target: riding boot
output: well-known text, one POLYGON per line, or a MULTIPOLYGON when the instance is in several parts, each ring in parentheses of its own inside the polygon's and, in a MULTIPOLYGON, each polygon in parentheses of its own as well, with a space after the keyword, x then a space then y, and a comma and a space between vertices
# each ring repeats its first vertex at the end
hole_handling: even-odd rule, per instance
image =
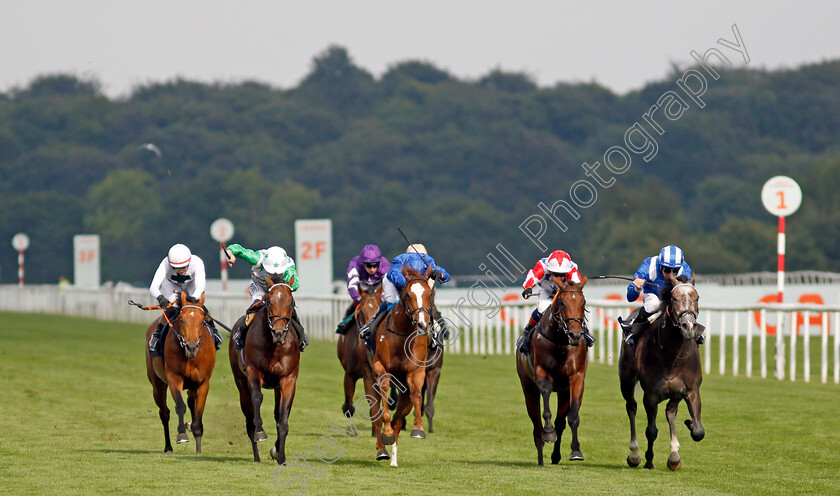
POLYGON ((235 347, 238 351, 243 349, 248 329, 250 325, 255 317, 257 311, 261 308, 262 300, 256 300, 246 309, 244 321, 242 325, 234 330, 232 334, 232 338, 234 341, 235 347))
POLYGON ((699 328, 696 332, 695 341, 696 342, 698 346, 703 344, 705 341, 705 337, 704 332, 706 327, 700 324, 695 325, 699 328))
POLYGON ((160 335, 162 328, 162 324, 159 323, 156 329, 152 334, 148 344, 150 356, 160 356, 159 344, 160 342, 160 335))
POLYGON ((373 322, 375 322, 380 315, 385 311, 388 305, 386 302, 383 302, 378 309, 374 316, 366 323, 361 327, 359 334, 359 338, 365 339, 368 335, 373 322))
POLYGON ((346 333, 348 329, 350 323, 353 319, 353 313, 342 320, 338 325, 335 332, 337 334, 342 335, 346 333))
POLYGON ((530 324, 525 327, 522 334, 517 341, 517 347, 522 354, 529 355, 530 353, 530 337, 532 333, 536 326, 530 324))
POLYGON ((300 350, 302 353, 307 346, 308 346, 309 342, 303 326, 298 317, 296 310, 293 310, 292 315, 292 322, 299 339, 300 345, 300 350))
POLYGON ((587 347, 592 347, 597 339, 595 337, 587 327, 583 327, 583 337, 585 341, 587 347))

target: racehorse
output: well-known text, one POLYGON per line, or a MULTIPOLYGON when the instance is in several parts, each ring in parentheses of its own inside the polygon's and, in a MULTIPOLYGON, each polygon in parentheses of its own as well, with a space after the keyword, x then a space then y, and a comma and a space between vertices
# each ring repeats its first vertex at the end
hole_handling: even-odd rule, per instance
POLYGON ((630 454, 627 458, 628 465, 635 468, 640 462, 639 447, 636 435, 635 420, 637 403, 634 397, 635 386, 638 381, 643 389, 643 402, 649 423, 645 432, 648 442, 645 468, 653 469, 653 445, 657 436, 656 417, 659 403, 667 399, 666 414, 670 430, 671 450, 667 464, 670 470, 678 470, 681 465, 675 422, 679 401, 685 399, 691 419, 685 421, 694 441, 701 441, 705 434, 701 419, 701 403, 699 390, 702 380, 699 350, 694 338, 703 328, 697 324, 699 294, 694 286, 694 274, 689 281, 679 281, 671 275, 660 292, 664 312, 646 331, 636 338, 635 350, 625 343, 622 347, 619 359, 619 371, 620 385, 630 423, 631 440, 629 444, 630 454))
MULTIPOLYGON (((381 303, 382 286, 380 285, 372 290, 359 287, 360 299, 354 313, 354 319, 350 324, 348 330, 338 338, 337 355, 345 371, 344 378, 344 386, 345 400, 341 411, 349 418, 356 412, 353 403, 353 399, 357 379, 362 378, 366 396, 374 397, 373 384, 373 374, 364 343, 359 339, 358 334, 359 329, 374 316, 381 303)), ((376 433, 372 430, 373 436, 376 433)))
MULTIPOLYGON (((298 333, 289 327, 298 325, 292 318, 295 305, 291 285, 295 280, 285 281, 281 275, 277 281, 267 277, 266 281, 269 288, 263 299, 265 306, 258 310, 246 335, 242 351, 235 350, 233 338, 229 344, 229 358, 235 382, 239 391, 241 409, 245 417, 247 434, 252 444, 254 461, 260 461, 257 443, 269 439, 264 430, 260 410, 263 399, 262 389, 273 389, 275 394, 274 416, 277 426, 277 439, 270 451, 271 456, 280 464, 286 463, 285 444, 288 431, 288 420, 294 398, 299 368, 300 351, 298 333)), ((236 326, 241 326, 244 316, 239 319, 236 326)))
POLYGON ((533 424, 533 436, 538 455, 538 465, 543 466, 543 447, 545 443, 555 443, 551 459, 553 465, 560 462, 560 441, 567 419, 572 433, 570 460, 577 461, 584 459, 578 439, 579 415, 584 389, 584 383, 587 366, 587 349, 582 339, 585 326, 585 299, 582 291, 588 279, 584 277, 579 284, 554 279, 558 289, 549 308, 543 314, 531 336, 531 352, 529 357, 517 349, 517 370, 525 398, 528 414, 533 424), (557 431, 552 424, 549 404, 551 392, 557 392, 557 431), (542 415, 545 425, 540 421, 540 396, 543 403, 542 415))
POLYGON ((425 363, 428 347, 428 340, 432 319, 432 291, 428 281, 431 274, 431 266, 422 274, 403 266, 402 272, 406 279, 398 304, 372 330, 375 349, 372 362, 377 402, 370 408, 376 434, 377 461, 390 458, 390 465, 397 467, 397 449, 399 434, 406 423, 406 417, 413 407, 416 413, 411 437, 424 439, 421 411, 421 399, 425 378, 425 363), (400 389, 399 398, 392 418, 386 402, 391 381, 400 389), (390 457, 385 449, 385 445, 393 445, 390 457))
MULTIPOLYGON (((165 445, 164 452, 173 452, 169 434, 169 423, 170 411, 167 406, 166 393, 167 387, 172 395, 179 421, 178 428, 177 443, 184 443, 189 441, 186 431, 188 427, 192 431, 196 444, 196 453, 200 455, 203 430, 202 418, 209 387, 209 381, 214 369, 216 354, 215 346, 211 335, 205 325, 204 298, 203 292, 198 302, 193 298, 188 298, 186 292, 181 292, 181 309, 172 322, 163 344, 163 356, 151 356, 146 345, 146 360, 147 376, 153 388, 153 398, 159 409, 159 415, 164 429, 165 445), (184 416, 188 405, 193 422, 185 425, 184 416), (186 406, 182 394, 184 389, 189 389, 186 406)), ((146 334, 146 344, 157 325, 162 316, 151 323, 146 334)))

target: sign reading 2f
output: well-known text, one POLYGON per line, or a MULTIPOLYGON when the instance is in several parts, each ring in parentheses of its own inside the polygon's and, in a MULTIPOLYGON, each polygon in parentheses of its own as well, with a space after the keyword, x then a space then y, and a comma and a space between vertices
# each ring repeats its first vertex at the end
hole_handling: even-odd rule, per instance
POLYGON ((299 292, 306 294, 330 294, 331 290, 333 274, 332 233, 331 219, 302 219, 295 221, 295 259, 300 280, 299 292))

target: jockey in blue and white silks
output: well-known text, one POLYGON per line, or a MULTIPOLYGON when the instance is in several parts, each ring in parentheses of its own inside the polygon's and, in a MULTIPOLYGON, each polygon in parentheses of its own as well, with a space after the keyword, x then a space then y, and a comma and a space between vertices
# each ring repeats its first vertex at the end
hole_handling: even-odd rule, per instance
MULTIPOLYGON (((625 341, 633 348, 635 344, 635 336, 642 332, 652 320, 656 318, 660 309, 661 303, 659 292, 666 282, 666 276, 672 275, 676 277, 684 276, 690 280, 693 271, 690 266, 685 260, 682 250, 674 244, 663 247, 658 256, 646 258, 635 272, 633 282, 627 286, 627 302, 634 302, 642 292, 643 306, 634 320, 623 322, 618 318, 626 334, 625 341)), ((697 339, 701 345, 704 339, 701 334, 697 339)))

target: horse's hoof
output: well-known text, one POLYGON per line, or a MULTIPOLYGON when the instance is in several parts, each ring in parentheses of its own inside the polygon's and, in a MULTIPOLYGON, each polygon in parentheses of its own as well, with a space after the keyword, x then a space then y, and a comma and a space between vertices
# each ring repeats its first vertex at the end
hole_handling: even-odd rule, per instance
POLYGON ((355 412, 355 410, 354 406, 350 405, 349 407, 343 405, 342 408, 342 412, 344 416, 349 418, 353 416, 355 412))
POLYGON ((647 461, 644 466, 643 468, 650 470, 652 470, 655 468, 653 462, 651 461, 647 461))
POLYGON ((634 468, 639 466, 641 460, 639 455, 637 454, 629 454, 626 459, 628 466, 634 468))
POLYGON ((275 447, 273 446, 272 446, 269 453, 272 459, 277 460, 278 456, 278 453, 275 447))
POLYGON ((668 468, 672 471, 676 471, 680 469, 681 465, 681 460, 679 454, 676 452, 672 452, 667 461, 668 468))
POLYGON ((556 441, 557 439, 556 431, 553 431, 549 432, 543 431, 542 435, 542 439, 544 443, 552 443, 556 441))
POLYGON ((425 432, 421 429, 413 429, 411 432, 410 436, 413 438, 421 439, 425 439, 425 432))
POLYGON ((187 434, 185 433, 179 433, 177 436, 176 443, 180 444, 189 442, 189 438, 187 434))
POLYGON ((561 456, 559 452, 555 453, 552 453, 551 458, 551 463, 556 465, 557 463, 558 465, 561 459, 561 456))
POLYGON ((164 449, 164 453, 173 453, 173 449, 170 445, 170 447, 167 447, 164 449))
POLYGON ((254 442, 260 442, 264 441, 268 439, 267 434, 262 430, 258 431, 256 431, 254 435, 254 442))
POLYGON ((394 444, 395 440, 395 436, 394 434, 390 435, 381 434, 381 441, 386 445, 390 445, 394 444))
POLYGON ((574 450, 576 451, 572 451, 569 457, 570 462, 571 461, 582 461, 584 460, 584 456, 580 451, 574 450))
POLYGON ((388 454, 387 450, 383 449, 377 451, 376 458, 377 461, 385 460, 389 460, 390 459, 390 455, 388 454))

